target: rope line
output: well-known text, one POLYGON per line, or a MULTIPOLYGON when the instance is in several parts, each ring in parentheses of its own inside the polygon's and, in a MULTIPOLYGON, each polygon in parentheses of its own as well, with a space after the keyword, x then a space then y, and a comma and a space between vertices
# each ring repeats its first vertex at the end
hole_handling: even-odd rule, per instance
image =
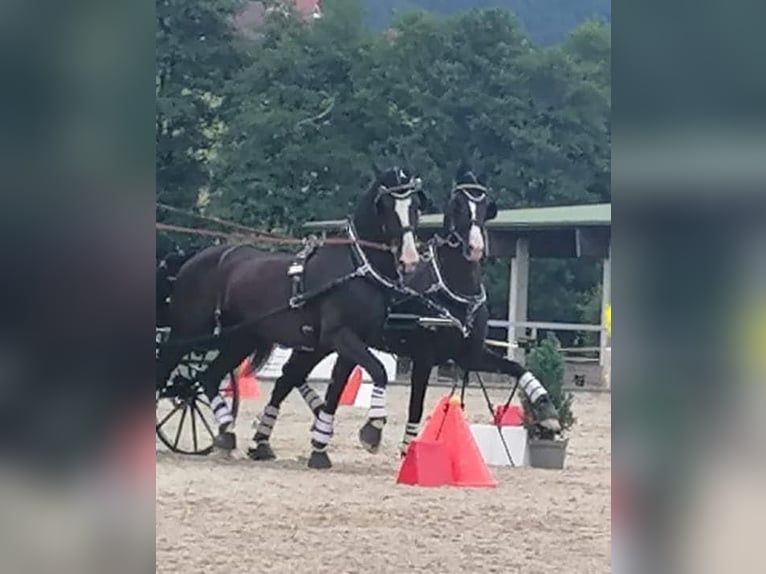
MULTIPOLYGON (((309 240, 278 235, 260 231, 240 224, 215 217, 198 214, 163 204, 158 202, 157 207, 167 211, 210 222, 236 229, 241 232, 222 232, 205 229, 192 228, 156 222, 156 229, 164 231, 190 234, 195 235, 248 241, 281 245, 303 245, 309 240)), ((325 238, 317 241, 322 245, 350 245, 355 243, 361 246, 386 252, 392 252, 393 248, 385 244, 359 239, 354 240, 341 238, 325 238)))

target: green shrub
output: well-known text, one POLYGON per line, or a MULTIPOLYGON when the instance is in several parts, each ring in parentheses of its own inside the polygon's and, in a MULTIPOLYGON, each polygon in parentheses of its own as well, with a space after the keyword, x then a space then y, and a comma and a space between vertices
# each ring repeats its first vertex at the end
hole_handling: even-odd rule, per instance
MULTIPOLYGON (((556 336, 549 332, 547 337, 529 353, 526 366, 540 381, 546 389, 552 402, 558 411, 563 435, 572 427, 576 421, 571 409, 573 394, 563 391, 563 384, 565 361, 560 349, 560 344, 556 336)), ((525 412, 526 426, 530 436, 534 438, 553 438, 553 433, 540 428, 532 423, 531 408, 526 397, 522 393, 522 403, 525 412)))

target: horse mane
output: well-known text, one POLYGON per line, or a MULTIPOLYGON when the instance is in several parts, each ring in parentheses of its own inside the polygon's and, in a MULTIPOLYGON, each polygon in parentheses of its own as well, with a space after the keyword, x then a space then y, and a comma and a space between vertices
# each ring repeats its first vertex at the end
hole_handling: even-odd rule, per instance
POLYGON ((359 199, 353 213, 353 221, 356 229, 360 237, 372 241, 380 241, 384 239, 382 226, 380 222, 380 217, 377 210, 376 201, 380 184, 380 178, 376 177, 372 184, 364 194, 359 199))

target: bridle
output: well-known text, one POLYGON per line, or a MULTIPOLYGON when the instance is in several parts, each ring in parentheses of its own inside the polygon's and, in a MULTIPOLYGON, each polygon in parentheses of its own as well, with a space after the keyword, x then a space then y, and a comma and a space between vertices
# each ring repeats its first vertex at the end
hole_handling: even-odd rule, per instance
MULTIPOLYGON (((422 190, 422 180, 418 177, 412 177, 406 182, 390 187, 380 184, 374 200, 375 205, 384 196, 390 196, 396 200, 403 200, 409 198, 422 190)), ((415 232, 415 228, 411 224, 406 226, 402 226, 401 233, 402 237, 406 232, 415 232)), ((384 222, 383 227, 384 233, 388 234, 388 229, 384 222)), ((399 179, 398 170, 396 168, 397 179, 399 179)))
MULTIPOLYGON (((450 203, 453 201, 456 195, 461 194, 471 203, 477 205, 486 200, 488 191, 486 187, 477 183, 466 183, 457 185, 451 190, 450 197, 450 203)), ((450 218, 447 237, 442 237, 435 234, 434 239, 439 245, 446 245, 452 248, 456 248, 460 247, 464 257, 468 259, 468 253, 469 247, 461 234, 457 231, 454 221, 450 218)), ((475 225, 480 228, 485 237, 485 247, 488 243, 484 226, 478 221, 475 215, 471 212, 469 226, 475 225)), ((478 209, 474 212, 478 213, 478 209)))

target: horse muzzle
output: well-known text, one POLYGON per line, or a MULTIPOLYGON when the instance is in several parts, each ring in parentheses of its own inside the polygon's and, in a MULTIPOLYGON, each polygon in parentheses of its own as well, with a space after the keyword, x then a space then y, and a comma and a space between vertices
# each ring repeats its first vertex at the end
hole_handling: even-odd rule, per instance
POLYGON ((415 241, 414 235, 410 230, 404 234, 399 258, 399 262, 402 269, 405 273, 413 272, 420 260, 420 258, 415 241))
POLYGON ((484 248, 470 248, 467 255, 467 260, 474 262, 479 262, 483 258, 484 252, 484 248))

